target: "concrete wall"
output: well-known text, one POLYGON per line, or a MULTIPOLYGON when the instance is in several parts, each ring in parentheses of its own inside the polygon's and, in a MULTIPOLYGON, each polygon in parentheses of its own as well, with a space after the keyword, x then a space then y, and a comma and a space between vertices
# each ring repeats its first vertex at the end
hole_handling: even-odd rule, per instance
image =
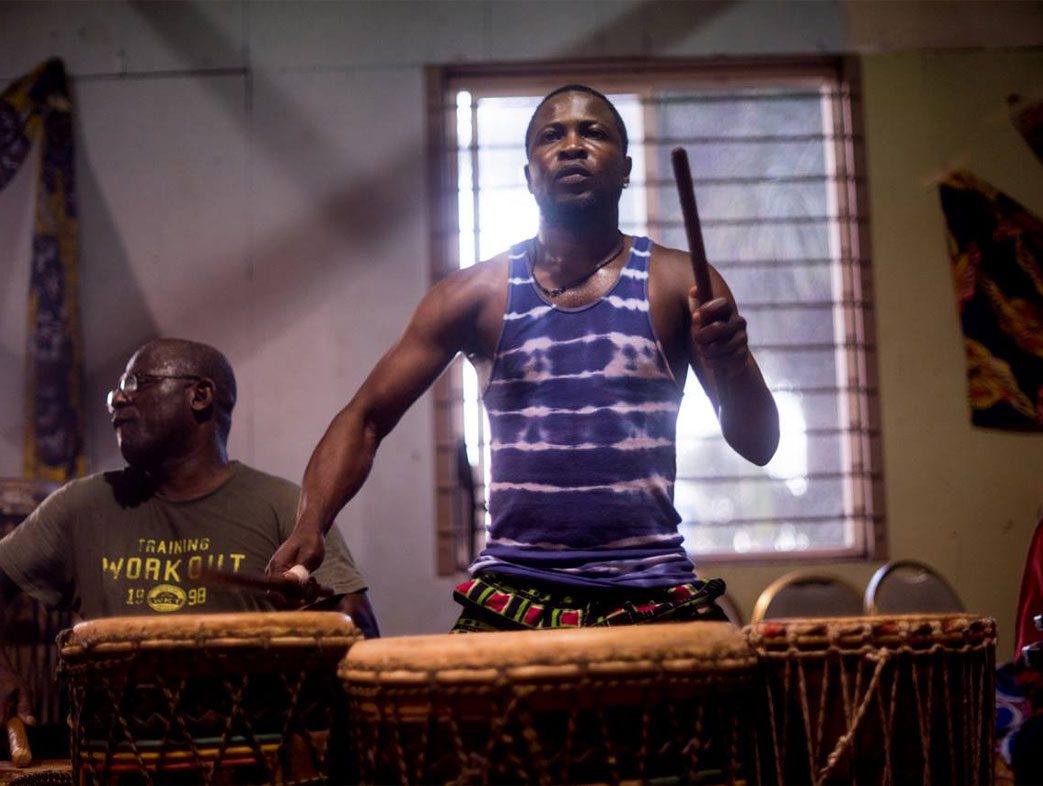
MULTIPOLYGON (((0 81, 7 82, 53 54, 64 58, 75 79, 90 456, 94 470, 119 463, 101 401, 134 347, 155 334, 205 339, 226 351, 236 367, 242 389, 230 446, 235 457, 297 480, 321 431, 398 333, 429 281, 424 174, 425 110, 423 65, 442 62, 578 57, 863 52, 871 208, 875 257, 891 556, 925 558, 957 581, 970 607, 997 616, 1008 632, 1024 550, 1043 501, 1043 438, 973 431, 968 424, 960 342, 937 199, 926 181, 950 161, 965 160, 980 175, 1042 212, 1041 169, 1004 120, 1006 93, 1039 93, 1041 55, 1028 47, 1043 44, 1043 14, 1038 3, 668 3, 615 0, 524 4, 500 2, 299 3, 250 1, 235 3, 0 3, 0 81), (962 53, 926 53, 938 47, 976 47, 962 53)), ((455 616, 447 580, 434 577, 433 408, 425 397, 386 441, 367 487, 338 519, 368 576, 387 633, 443 631, 455 616)), ((0 454, 0 475, 20 473, 21 393, 32 172, 27 168, 0 197, 0 454)), ((760 587, 792 565, 723 570, 747 614, 760 587)), ((875 565, 839 565, 836 570, 861 584, 875 565)))

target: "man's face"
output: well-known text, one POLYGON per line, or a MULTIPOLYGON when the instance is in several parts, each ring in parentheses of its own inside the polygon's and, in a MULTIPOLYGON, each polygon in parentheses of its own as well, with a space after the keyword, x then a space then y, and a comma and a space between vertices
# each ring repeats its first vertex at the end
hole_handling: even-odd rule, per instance
POLYGON ((191 433, 195 423, 190 403, 193 381, 190 372, 169 353, 147 345, 134 354, 126 366, 125 374, 136 377, 138 389, 126 394, 117 388, 111 396, 111 418, 120 450, 125 460, 132 466, 149 467, 176 453, 191 433))
POLYGON ((616 205, 631 168, 631 159, 623 154, 622 141, 612 113, 603 100, 586 92, 568 92, 554 96, 539 109, 534 122, 525 171, 528 187, 545 217, 579 216, 596 208, 616 205))

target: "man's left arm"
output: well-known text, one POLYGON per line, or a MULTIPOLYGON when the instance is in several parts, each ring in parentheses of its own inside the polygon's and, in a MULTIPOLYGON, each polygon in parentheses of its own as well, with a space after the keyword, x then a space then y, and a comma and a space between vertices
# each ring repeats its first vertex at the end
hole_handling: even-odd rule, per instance
POLYGON ((352 617, 353 621, 366 638, 376 638, 380 636, 377 618, 369 599, 365 581, 355 565, 353 556, 335 524, 327 536, 326 542, 327 548, 326 557, 314 575, 319 583, 333 588, 336 594, 340 596, 335 609, 352 617))
MULTIPOLYGON (((325 558, 311 577, 317 584, 332 590, 333 594, 308 604, 307 608, 313 610, 337 611, 349 615, 356 626, 367 639, 380 637, 379 625, 367 593, 367 583, 356 565, 354 557, 338 528, 334 523, 325 539, 325 558)), ((292 530, 300 491, 298 486, 288 481, 283 481, 276 486, 271 496, 279 542, 284 542, 292 530)), ((269 597, 278 608, 291 608, 295 605, 281 596, 269 597)))
POLYGON ((336 610, 351 617, 352 621, 367 639, 380 638, 379 626, 376 615, 371 604, 366 590, 361 590, 356 592, 348 593, 342 596, 336 606, 336 610))
POLYGON ((688 349, 690 362, 716 409, 724 437, 730 446, 746 459, 761 466, 769 462, 777 449, 779 438, 779 421, 776 405, 749 347, 745 319, 739 314, 735 299, 725 281, 712 266, 710 272, 714 298, 699 305, 697 288, 693 285, 688 292, 688 303, 691 323, 688 333, 688 349))

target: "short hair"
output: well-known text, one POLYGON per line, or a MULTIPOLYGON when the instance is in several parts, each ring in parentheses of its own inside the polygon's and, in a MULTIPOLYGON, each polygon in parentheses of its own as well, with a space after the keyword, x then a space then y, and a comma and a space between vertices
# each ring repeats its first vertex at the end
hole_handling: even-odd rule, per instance
POLYGON ((161 338, 149 342, 145 346, 151 348, 157 348, 177 361, 184 372, 213 380, 215 386, 214 399, 214 408, 218 430, 222 440, 227 440, 231 427, 231 417, 237 397, 237 387, 234 372, 230 363, 223 353, 211 346, 200 342, 175 338, 161 338))
POLYGON ((595 89, 583 84, 571 83, 557 88, 546 95, 537 106, 532 115, 528 124, 525 135, 525 147, 527 157, 534 128, 536 116, 544 104, 552 98, 560 94, 570 92, 583 92, 594 96, 606 104, 612 115, 622 142, 623 154, 627 155, 628 145, 628 135, 624 121, 613 103, 603 94, 595 89))

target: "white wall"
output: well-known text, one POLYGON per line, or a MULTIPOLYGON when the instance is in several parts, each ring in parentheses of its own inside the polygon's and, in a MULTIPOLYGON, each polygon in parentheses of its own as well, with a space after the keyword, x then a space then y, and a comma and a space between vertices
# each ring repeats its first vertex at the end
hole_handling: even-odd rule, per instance
MULTIPOLYGON (((486 1, 369 3, 248 2, 235 3, 0 3, 0 82, 14 79, 48 56, 62 56, 74 77, 81 213, 81 264, 91 464, 97 471, 119 462, 101 400, 133 348, 154 335, 175 335, 207 341, 226 351, 236 368, 241 390, 231 441, 232 454, 260 468, 297 479, 324 427, 400 330, 429 281, 425 190, 425 64, 446 62, 606 56, 688 56, 863 51, 953 46, 1025 46, 1043 43, 1040 4, 967 3, 951 4, 736 2, 665 3, 631 1, 516 3, 486 1)), ((443 631, 455 617, 447 580, 434 578, 434 490, 432 405, 426 397, 385 442, 369 483, 339 520, 369 580, 386 633, 443 631)), ((27 169, 0 197, 0 397, 0 475, 20 473, 21 389, 32 177, 27 169)), ((901 500, 946 491, 940 474, 907 479, 918 467, 898 459, 906 440, 925 437, 906 410, 928 407, 896 392, 899 379, 925 372, 898 361, 907 345, 889 306, 908 306, 886 272, 910 264, 907 254, 879 254, 883 389, 891 529, 923 527, 919 508, 901 500)), ((998 515, 980 522, 982 504, 955 511, 958 534, 1011 521, 1010 558, 991 557, 988 576, 1019 572, 1027 529, 1043 502, 1043 487, 1018 474, 1013 499, 998 515)), ((948 328, 928 338, 947 357, 948 386, 935 391, 949 407, 932 429, 965 428, 955 317, 937 292, 931 301, 948 328)), ((905 144, 886 114, 875 115, 866 90, 871 174, 886 187, 890 146, 905 144), (874 150, 874 134, 889 146, 874 150)), ((917 67, 881 56, 867 71, 880 102, 917 67)), ((780 568, 724 571, 744 605, 780 568)), ((918 232, 874 197, 874 239, 918 232)), ((905 283, 936 287, 945 280, 942 238, 922 235, 931 280, 905 283)), ((984 594, 977 608, 1009 622, 1013 600, 1007 580, 1000 594, 984 594)), ((1011 444, 990 435, 970 435, 967 446, 994 458, 1005 455, 1011 444)), ((1021 459, 1040 458, 1039 437, 1011 437, 1021 459)), ((914 132, 934 117, 929 103, 902 126, 914 132)), ((993 493, 964 478, 966 498, 986 500, 993 493)), ((921 167, 923 149, 913 145, 901 163, 921 167)), ((893 556, 911 556, 902 537, 893 537, 893 556)), ((1007 71, 989 60, 995 84, 1003 84, 1007 71)), ((847 569, 860 581, 871 565, 847 569)), ((943 562, 946 568, 964 570, 967 560, 943 562)), ((1019 90, 1031 81, 1018 71, 1019 90)))

